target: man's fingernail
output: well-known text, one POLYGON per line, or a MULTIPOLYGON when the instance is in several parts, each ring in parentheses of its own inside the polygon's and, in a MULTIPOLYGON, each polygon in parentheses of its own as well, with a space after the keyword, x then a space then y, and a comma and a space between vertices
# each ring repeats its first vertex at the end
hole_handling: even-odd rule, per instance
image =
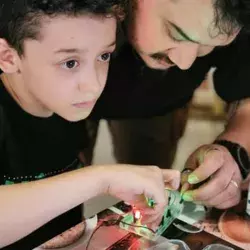
POLYGON ((183 200, 187 201, 188 202, 194 201, 193 200, 192 192, 187 192, 182 195, 183 200))
POLYGON ((199 183, 199 180, 197 176, 193 174, 190 174, 188 178, 188 182, 191 184, 195 184, 199 183))

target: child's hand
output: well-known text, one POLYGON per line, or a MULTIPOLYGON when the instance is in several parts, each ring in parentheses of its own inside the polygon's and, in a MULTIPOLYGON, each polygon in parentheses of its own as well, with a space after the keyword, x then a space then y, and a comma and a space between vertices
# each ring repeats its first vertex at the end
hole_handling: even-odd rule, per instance
POLYGON ((109 169, 109 176, 106 189, 109 194, 117 197, 132 204, 136 203, 137 209, 139 204, 139 209, 143 210, 144 218, 144 223, 149 223, 155 227, 161 222, 162 217, 164 210, 167 205, 168 198, 165 191, 165 186, 174 189, 178 189, 180 181, 180 172, 175 170, 161 170, 160 168, 153 166, 147 166, 117 165, 109 169), (146 200, 141 198, 145 196, 151 198, 155 201, 155 208, 149 208, 146 202, 146 200), (138 199, 141 201, 138 204, 138 199))

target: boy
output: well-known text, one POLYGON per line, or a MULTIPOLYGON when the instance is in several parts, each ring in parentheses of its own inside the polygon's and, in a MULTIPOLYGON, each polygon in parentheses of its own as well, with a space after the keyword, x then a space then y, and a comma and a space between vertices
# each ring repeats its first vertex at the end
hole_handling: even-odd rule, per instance
POLYGON ((167 200, 164 194, 164 180, 177 187, 179 180, 178 173, 161 171, 157 167, 115 166, 106 167, 96 166, 76 170, 80 165, 78 156, 84 146, 82 142, 82 120, 88 116, 101 93, 105 84, 109 65, 110 54, 115 50, 116 17, 121 15, 116 10, 121 9, 123 1, 117 0, 65 0, 23 1, 7 0, 2 2, 0 33, 0 67, 2 71, 1 77, 0 100, 0 120, 1 124, 0 145, 1 164, 0 175, 0 197, 1 201, 0 212, 0 248, 9 249, 31 249, 39 245, 80 222, 82 217, 80 204, 90 198, 102 193, 108 193, 130 202, 138 195, 144 194, 155 199, 157 203, 156 208, 150 212, 152 221, 159 221, 167 200))

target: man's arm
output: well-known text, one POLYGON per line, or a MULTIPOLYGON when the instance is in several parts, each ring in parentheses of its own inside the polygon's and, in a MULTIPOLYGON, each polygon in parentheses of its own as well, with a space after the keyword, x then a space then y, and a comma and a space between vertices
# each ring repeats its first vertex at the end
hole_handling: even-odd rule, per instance
MULTIPOLYGON (((249 156, 250 154, 250 134, 248 130, 249 130, 250 126, 250 98, 241 101, 237 101, 233 103, 229 106, 228 118, 228 122, 226 128, 226 130, 217 138, 220 139, 230 140, 239 144, 244 147, 247 151, 249 156)), ((250 174, 249 172, 248 176, 242 184, 241 186, 242 190, 248 190, 250 179, 250 174)))
POLYGON ((250 156, 250 98, 245 99, 240 101, 237 101, 229 105, 228 120, 225 130, 217 139, 222 140, 228 140, 237 143, 246 149, 250 156))
MULTIPOLYGON (((221 144, 215 142, 215 143, 204 145, 199 148, 191 155, 187 161, 187 167, 195 170, 188 178, 189 185, 185 184, 183 190, 184 191, 190 188, 189 184, 198 184, 205 180, 208 182, 204 185, 194 190, 184 193, 184 199, 198 201, 208 206, 212 206, 224 209, 236 205, 239 201, 241 197, 241 189, 240 189, 242 178, 239 166, 227 148, 221 144)), ((250 98, 248 98, 231 104, 229 110, 228 122, 223 133, 218 136, 217 140, 226 140, 241 145, 250 155, 250 98)))
MULTIPOLYGON (((247 156, 244 152, 238 145, 242 146, 249 154, 250 152, 250 89, 250 78, 249 55, 250 51, 249 46, 249 36, 244 34, 240 34, 235 42, 213 54, 213 59, 214 65, 217 69, 214 73, 214 86, 217 93, 220 97, 228 103, 232 103, 231 108, 234 107, 234 111, 230 116, 225 131, 218 136, 217 140, 225 140, 238 144, 236 153, 247 156), (237 103, 233 103, 236 100, 242 100, 237 103)), ((195 190, 186 193, 186 198, 190 200, 199 201, 206 205, 224 209, 235 205, 241 200, 241 192, 240 188, 242 181, 242 175, 235 154, 231 148, 232 155, 229 151, 229 147, 233 144, 224 141, 216 142, 212 141, 210 144, 199 147, 187 160, 187 166, 195 170, 188 178, 188 183, 185 182, 184 191, 190 188, 190 184, 200 183, 206 179, 206 183, 195 190)), ((243 161, 247 164, 247 160, 243 161)))

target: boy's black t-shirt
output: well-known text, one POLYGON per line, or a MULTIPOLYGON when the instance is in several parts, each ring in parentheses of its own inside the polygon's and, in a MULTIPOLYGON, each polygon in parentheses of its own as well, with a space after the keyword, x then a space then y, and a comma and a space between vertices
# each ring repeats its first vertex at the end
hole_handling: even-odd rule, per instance
MULTIPOLYGON (((79 122, 73 123, 65 120, 56 115, 46 118, 35 117, 27 113, 19 107, 6 90, 2 83, 0 83, 0 185, 10 185, 16 183, 33 181, 57 175, 72 170, 77 169, 80 165, 78 158, 78 154, 84 147, 84 122, 79 122)), ((77 224, 82 220, 82 206, 77 207, 53 220, 23 239, 11 245, 4 248, 5 250, 32 249, 77 224)), ((15 211, 22 216, 22 212, 18 206, 15 211)), ((33 204, 29 203, 30 211, 33 204)), ((54 205, 48 203, 48 207, 54 205)), ((23 225, 25 228, 25 221, 23 225)))
POLYGON ((92 118, 139 118, 163 115, 185 105, 192 97, 194 92, 204 80, 208 71, 213 67, 217 68, 215 75, 214 82, 216 91, 226 102, 230 102, 250 96, 250 65, 249 61, 250 55, 250 42, 249 35, 244 34, 240 34, 235 41, 228 46, 215 48, 214 51, 206 56, 197 58, 189 70, 182 70, 177 67, 173 67, 166 71, 150 69, 143 61, 120 32, 121 41, 115 54, 112 59, 107 84, 103 93, 92 113, 92 118))

